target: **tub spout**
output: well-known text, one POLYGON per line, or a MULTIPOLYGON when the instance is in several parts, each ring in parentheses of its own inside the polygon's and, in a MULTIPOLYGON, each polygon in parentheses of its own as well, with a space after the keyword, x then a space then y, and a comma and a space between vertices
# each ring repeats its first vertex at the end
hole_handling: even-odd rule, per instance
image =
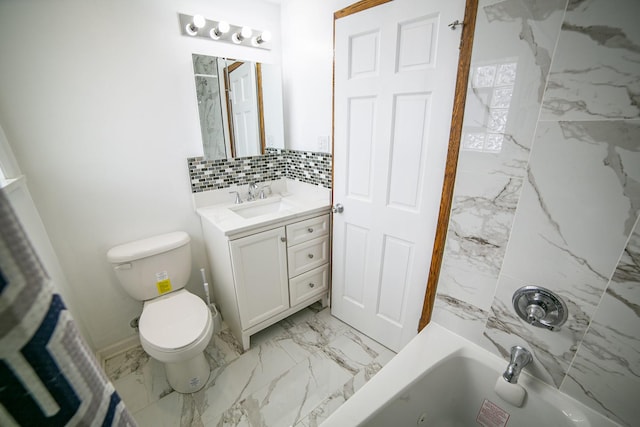
POLYGON ((516 384, 519 376, 522 369, 533 360, 532 356, 530 352, 524 348, 520 346, 513 346, 511 349, 511 353, 510 362, 507 368, 503 374, 503 378, 509 383, 516 384))

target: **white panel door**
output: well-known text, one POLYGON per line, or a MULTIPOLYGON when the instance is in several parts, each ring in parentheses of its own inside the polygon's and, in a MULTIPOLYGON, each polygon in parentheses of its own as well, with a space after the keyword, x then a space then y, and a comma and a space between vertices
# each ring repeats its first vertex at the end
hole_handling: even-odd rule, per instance
POLYGON ((335 21, 335 97, 334 202, 344 205, 343 213, 334 213, 332 309, 333 314, 393 350, 399 350, 416 334, 424 296, 437 220, 450 127, 461 29, 452 30, 446 25, 464 16, 464 0, 396 0, 335 21))
POLYGON ((250 62, 244 62, 242 65, 234 69, 230 74, 230 84, 233 119, 235 152, 236 157, 243 157, 256 155, 256 147, 260 146, 259 142, 257 100, 257 85, 254 65, 250 62))

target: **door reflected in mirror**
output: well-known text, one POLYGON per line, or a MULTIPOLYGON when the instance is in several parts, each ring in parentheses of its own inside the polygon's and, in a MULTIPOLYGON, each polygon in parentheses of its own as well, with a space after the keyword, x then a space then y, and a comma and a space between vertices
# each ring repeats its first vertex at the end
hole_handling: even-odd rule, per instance
POLYGON ((266 147, 284 148, 283 112, 281 72, 279 65, 254 63, 247 61, 193 54, 193 64, 204 157, 208 160, 213 160, 252 156, 263 154, 266 147))

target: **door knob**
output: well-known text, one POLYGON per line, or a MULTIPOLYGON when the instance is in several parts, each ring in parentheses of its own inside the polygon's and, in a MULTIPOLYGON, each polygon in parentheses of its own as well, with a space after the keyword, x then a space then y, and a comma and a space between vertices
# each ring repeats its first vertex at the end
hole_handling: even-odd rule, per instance
POLYGON ((338 203, 332 208, 332 212, 335 213, 341 213, 344 211, 344 207, 342 204, 338 203))

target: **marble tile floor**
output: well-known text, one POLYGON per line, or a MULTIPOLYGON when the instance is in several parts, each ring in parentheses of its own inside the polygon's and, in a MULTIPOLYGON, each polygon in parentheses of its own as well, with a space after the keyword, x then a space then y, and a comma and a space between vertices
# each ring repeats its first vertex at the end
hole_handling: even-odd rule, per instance
POLYGON ((105 369, 127 407, 141 427, 234 426, 248 426, 273 427, 282 426, 313 427, 318 425, 350 397, 388 362, 396 354, 332 316, 329 310, 314 304, 251 337, 251 349, 242 354, 238 343, 226 327, 214 335, 205 352, 211 367, 211 373, 208 383, 201 391, 191 394, 180 394, 173 391, 167 383, 162 365, 148 356, 139 346, 105 360, 105 369))

